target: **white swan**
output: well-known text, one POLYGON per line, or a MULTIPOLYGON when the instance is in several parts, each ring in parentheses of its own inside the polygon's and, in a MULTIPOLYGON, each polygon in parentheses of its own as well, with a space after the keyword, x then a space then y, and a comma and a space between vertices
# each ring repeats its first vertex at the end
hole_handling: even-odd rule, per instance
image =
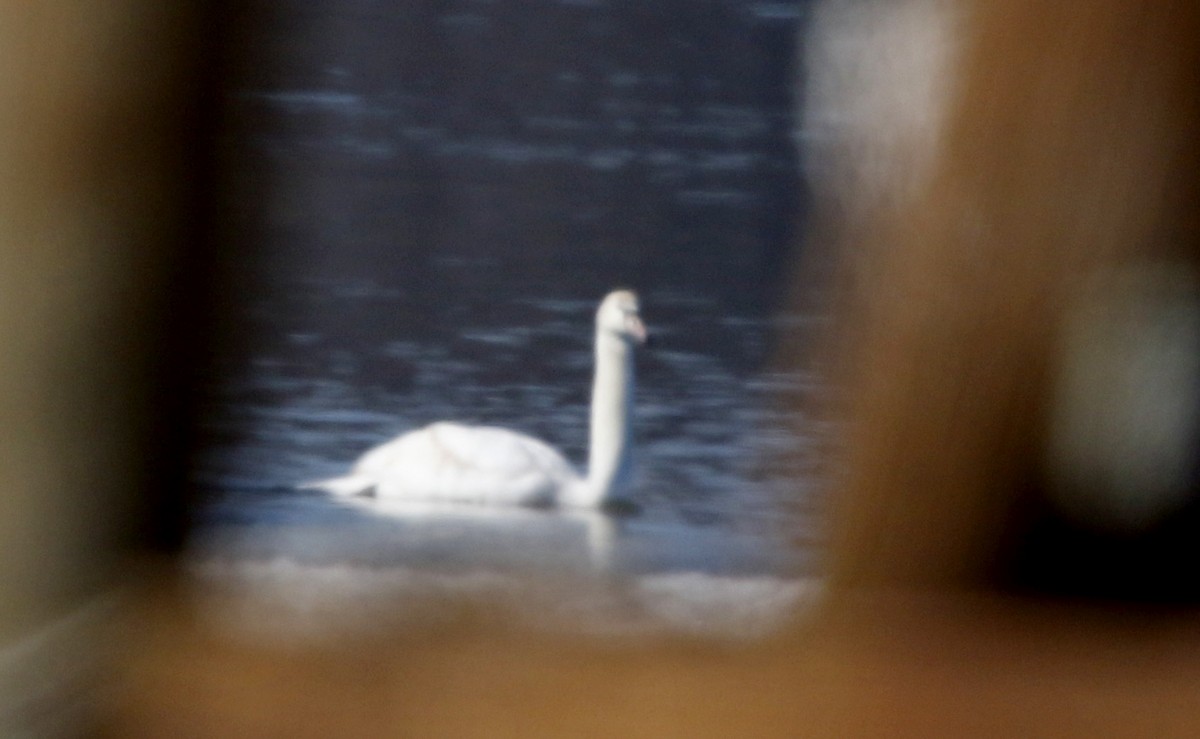
POLYGON ((400 436, 363 454, 347 476, 301 485, 302 489, 321 489, 342 497, 372 493, 381 499, 445 501, 499 505, 561 505, 571 507, 599 507, 620 501, 630 478, 632 456, 630 427, 634 386, 633 345, 645 343, 647 333, 639 315, 639 300, 633 291, 617 290, 604 297, 596 313, 595 372, 591 404, 589 460, 586 477, 581 475, 560 453, 540 440, 502 428, 469 426, 443 421, 400 436))

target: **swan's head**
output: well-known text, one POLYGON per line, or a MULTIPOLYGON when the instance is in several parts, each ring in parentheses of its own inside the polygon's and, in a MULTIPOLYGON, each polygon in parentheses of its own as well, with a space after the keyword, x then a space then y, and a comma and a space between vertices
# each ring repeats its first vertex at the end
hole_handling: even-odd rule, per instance
POLYGON ((598 333, 607 334, 626 342, 644 344, 647 339, 647 331, 639 315, 639 302, 636 293, 630 290, 616 290, 607 295, 601 303, 597 312, 596 321, 598 333))

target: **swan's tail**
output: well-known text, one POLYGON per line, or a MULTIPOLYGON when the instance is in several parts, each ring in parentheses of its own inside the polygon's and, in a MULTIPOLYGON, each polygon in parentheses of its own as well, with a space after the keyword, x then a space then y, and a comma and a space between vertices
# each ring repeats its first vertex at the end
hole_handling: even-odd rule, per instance
POLYGON ((297 489, 304 490, 321 490, 339 497, 350 497, 364 494, 375 486, 375 480, 371 477, 359 474, 351 474, 341 477, 307 482, 297 485, 297 489))

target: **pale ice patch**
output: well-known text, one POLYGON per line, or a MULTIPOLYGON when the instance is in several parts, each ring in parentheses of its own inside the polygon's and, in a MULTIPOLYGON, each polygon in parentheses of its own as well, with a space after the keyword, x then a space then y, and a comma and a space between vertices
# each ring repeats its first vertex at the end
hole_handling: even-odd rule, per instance
POLYGON ((733 576, 686 572, 607 578, 544 577, 487 571, 440 572, 406 567, 372 568, 342 565, 306 565, 282 558, 266 561, 204 561, 192 566, 198 610, 211 625, 236 637, 268 642, 320 641, 384 633, 408 627, 427 626, 462 613, 485 613, 502 621, 508 619, 550 632, 606 637, 686 636, 720 640, 745 640, 767 636, 802 615, 821 592, 817 580, 776 576, 733 576))
POLYGON ((752 638, 764 636, 784 625, 798 614, 802 606, 819 593, 818 581, 807 579, 789 579, 773 576, 742 577, 718 576, 697 572, 683 572, 648 576, 637 579, 635 586, 639 602, 647 610, 649 620, 657 620, 667 630, 702 636, 733 638, 752 638))

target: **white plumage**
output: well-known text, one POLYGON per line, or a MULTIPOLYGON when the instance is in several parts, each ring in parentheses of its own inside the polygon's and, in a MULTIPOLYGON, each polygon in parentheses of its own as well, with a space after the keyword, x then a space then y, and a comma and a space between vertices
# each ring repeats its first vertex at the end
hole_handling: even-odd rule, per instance
POLYGON ((346 476, 302 485, 344 496, 372 493, 386 499, 444 501, 496 505, 559 505, 596 508, 622 496, 628 484, 633 461, 630 428, 633 392, 633 345, 644 343, 647 334, 640 318, 637 296, 632 291, 618 290, 605 297, 597 311, 595 344, 596 362, 591 411, 588 475, 582 476, 558 451, 538 439, 502 428, 469 426, 450 422, 438 422, 403 435, 365 453, 346 476))

